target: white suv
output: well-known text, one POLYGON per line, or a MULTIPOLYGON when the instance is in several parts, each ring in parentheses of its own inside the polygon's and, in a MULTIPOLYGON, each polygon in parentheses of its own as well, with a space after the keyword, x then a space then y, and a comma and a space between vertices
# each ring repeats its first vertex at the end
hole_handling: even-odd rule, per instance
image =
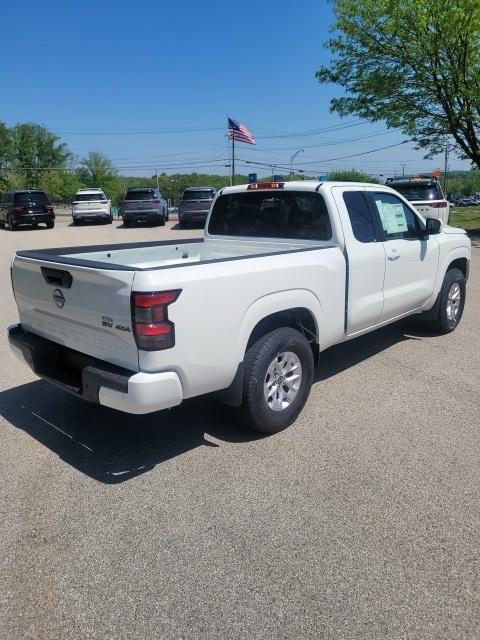
POLYGON ((450 204, 445 198, 440 184, 436 178, 420 177, 416 177, 409 178, 387 179, 387 185, 397 191, 403 196, 426 218, 436 218, 441 220, 444 224, 448 224, 450 212, 450 204))
POLYGON ((102 221, 106 223, 112 223, 111 202, 101 189, 93 188, 89 189, 80 189, 76 194, 72 203, 72 216, 74 225, 78 224, 82 222, 95 220, 102 221))

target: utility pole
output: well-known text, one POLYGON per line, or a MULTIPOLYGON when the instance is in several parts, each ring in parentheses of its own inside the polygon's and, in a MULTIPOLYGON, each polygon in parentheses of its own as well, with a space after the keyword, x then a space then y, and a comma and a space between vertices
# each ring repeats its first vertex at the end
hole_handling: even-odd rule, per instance
POLYGON ((448 144, 447 142, 445 145, 445 151, 444 172, 444 194, 446 198, 447 196, 448 174, 448 155, 449 151, 448 144))
POLYGON ((406 163, 401 163, 402 171, 402 179, 405 175, 405 173, 406 163))
POLYGON ((156 168, 156 181, 157 189, 159 189, 159 183, 158 168, 156 168))

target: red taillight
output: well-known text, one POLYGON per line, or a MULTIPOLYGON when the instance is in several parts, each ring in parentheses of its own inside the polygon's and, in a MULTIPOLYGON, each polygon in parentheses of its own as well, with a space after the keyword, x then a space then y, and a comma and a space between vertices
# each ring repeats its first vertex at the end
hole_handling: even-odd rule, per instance
POLYGON ((24 211, 24 207, 22 206, 14 206, 13 210, 15 210, 13 211, 19 213, 24 211))
POLYGON ((270 189, 283 189, 284 187, 284 183, 282 182, 264 182, 262 183, 252 183, 247 186, 247 190, 270 189))
POLYGON ((182 290, 171 290, 171 291, 140 293, 132 293, 132 317, 134 332, 136 343, 139 349, 151 351, 167 349, 173 347, 175 343, 174 328, 174 323, 168 320, 168 306, 176 300, 180 294, 182 290))
POLYGON ((153 203, 157 203, 156 204, 160 203, 160 200, 158 199, 154 199, 150 201, 153 203))
POLYGON ((49 212, 53 212, 53 205, 49 203, 48 203, 44 205, 45 211, 49 212))
POLYGON ((433 208, 442 208, 447 206, 447 201, 437 201, 439 202, 426 203, 427 205, 433 208))
POLYGON ((106 204, 109 202, 106 200, 100 200, 100 202, 99 200, 100 204, 106 204))

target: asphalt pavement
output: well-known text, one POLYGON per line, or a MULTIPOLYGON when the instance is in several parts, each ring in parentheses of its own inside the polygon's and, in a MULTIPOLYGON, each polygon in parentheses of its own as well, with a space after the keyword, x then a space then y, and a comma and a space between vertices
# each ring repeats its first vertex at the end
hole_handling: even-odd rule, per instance
POLYGON ((54 230, 0 230, 0 317, 3 330, 0 340, 0 571, 0 637, 10 640, 244 639, 413 640, 479 639, 480 635, 480 343, 480 240, 475 240, 466 311, 457 332, 441 337, 398 324, 324 352, 310 398, 297 424, 278 435, 263 438, 236 423, 226 408, 207 398, 192 400, 173 410, 142 417, 129 416, 76 399, 38 379, 10 353, 4 329, 18 319, 10 285, 9 265, 15 249, 200 236, 201 230, 181 230, 165 227, 124 229, 119 224, 72 227, 67 219, 59 219, 54 230))

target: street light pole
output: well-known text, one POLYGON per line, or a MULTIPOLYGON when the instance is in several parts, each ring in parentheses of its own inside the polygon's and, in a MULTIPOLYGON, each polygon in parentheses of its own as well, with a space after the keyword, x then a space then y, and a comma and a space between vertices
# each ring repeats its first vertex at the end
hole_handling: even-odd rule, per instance
POLYGON ((304 149, 299 149, 291 156, 290 161, 290 180, 292 180, 293 176, 293 162, 296 157, 299 153, 304 152, 304 149))

